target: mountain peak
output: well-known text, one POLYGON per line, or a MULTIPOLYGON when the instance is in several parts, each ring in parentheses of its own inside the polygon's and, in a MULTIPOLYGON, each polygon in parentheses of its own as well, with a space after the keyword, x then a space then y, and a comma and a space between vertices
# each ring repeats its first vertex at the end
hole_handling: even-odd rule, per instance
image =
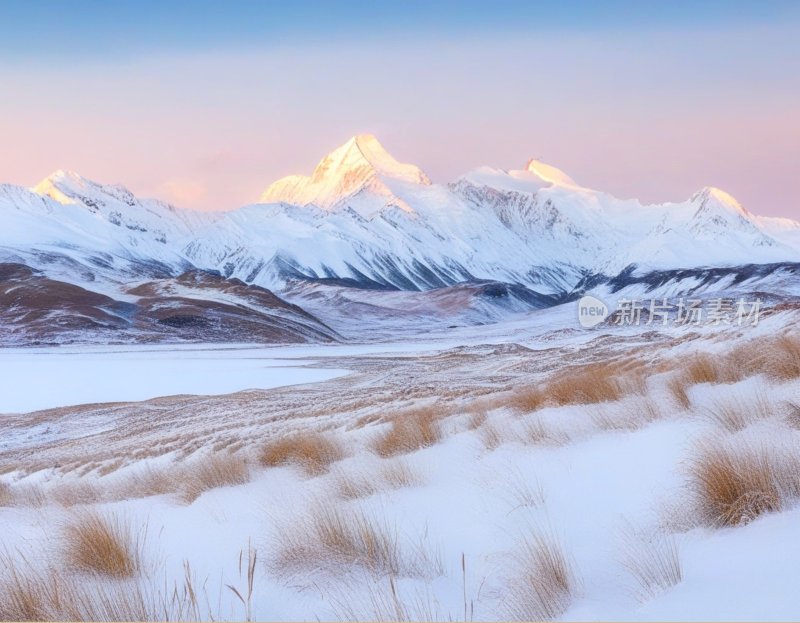
POLYGON ((430 180, 422 170, 413 165, 400 163, 390 155, 373 135, 357 135, 322 159, 311 176, 293 175, 279 180, 268 187, 261 197, 261 203, 285 202, 296 205, 313 205, 325 209, 334 209, 346 203, 357 195, 370 195, 376 199, 367 201, 373 208, 389 204, 396 198, 388 186, 396 182, 430 186, 430 180))
POLYGON ((77 186, 82 188, 86 187, 88 180, 73 172, 59 169, 47 177, 34 187, 31 190, 37 194, 48 197, 64 205, 77 203, 72 196, 71 198, 69 191, 70 187, 77 186))
POLYGON ((746 209, 730 194, 716 187, 705 187, 690 197, 690 202, 700 204, 701 209, 707 206, 710 200, 714 200, 716 206, 724 208, 744 217, 751 218, 753 215, 746 209))
POLYGON ((526 170, 535 174, 543 180, 554 184, 558 184, 579 187, 579 185, 561 170, 532 158, 528 162, 526 166, 526 170))
POLYGON ((417 184, 429 185, 430 181, 425 173, 414 165, 400 163, 388 153, 375 136, 367 134, 353 137, 340 147, 329 154, 319 163, 311 177, 312 182, 320 181, 331 174, 346 173, 358 168, 366 166, 372 169, 379 176, 417 184))
POLYGON ((30 190, 41 196, 46 196, 64 205, 79 203, 84 203, 91 197, 106 196, 133 205, 136 200, 134 196, 127 188, 120 184, 105 185, 97 183, 71 171, 59 169, 30 190))

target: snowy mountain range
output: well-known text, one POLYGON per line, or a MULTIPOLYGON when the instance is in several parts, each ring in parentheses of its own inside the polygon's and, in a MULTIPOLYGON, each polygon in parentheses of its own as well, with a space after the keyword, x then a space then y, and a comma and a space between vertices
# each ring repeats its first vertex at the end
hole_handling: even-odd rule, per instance
MULTIPOLYGON (((442 287, 481 293, 500 287, 505 309, 518 311, 556 303, 582 283, 656 271, 800 262, 800 222, 755 216, 722 190, 706 187, 684 202, 646 205, 582 187, 562 171, 532 159, 524 169, 507 171, 482 166, 447 184, 434 184, 420 168, 395 161, 373 136, 356 136, 322 160, 310 176, 293 175, 275 182, 264 191, 260 202, 227 212, 202 212, 181 209, 156 199, 139 199, 121 185, 102 185, 60 170, 32 189, 0 184, 0 263, 26 266, 37 274, 137 306, 136 286, 176 278, 189 271, 205 271, 261 291, 267 289, 316 312, 356 298, 363 307, 386 293, 418 293, 417 302, 443 298, 442 287)), ((483 322, 493 317, 479 314, 483 322)))

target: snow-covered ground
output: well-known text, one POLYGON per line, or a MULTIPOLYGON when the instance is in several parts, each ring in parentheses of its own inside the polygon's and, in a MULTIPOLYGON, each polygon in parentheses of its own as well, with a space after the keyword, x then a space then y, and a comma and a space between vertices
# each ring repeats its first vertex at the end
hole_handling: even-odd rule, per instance
POLYGON ((22 413, 51 408, 96 403, 139 401, 165 396, 188 394, 202 396, 226 394, 251 389, 262 389, 327 380, 347 372, 343 370, 310 369, 303 366, 309 362, 301 359, 275 360, 270 350, 246 348, 160 348, 128 346, 123 349, 100 348, 18 349, 0 349, 0 374, 3 390, 0 394, 0 413, 22 413))
POLYGON ((704 442, 789 450, 800 461, 800 432, 784 410, 788 401, 800 401, 798 378, 777 379, 743 363, 741 375, 717 383, 699 382, 688 386, 688 409, 677 404, 669 383, 701 351, 720 362, 738 346, 764 345, 794 325, 795 315, 775 315, 750 331, 575 330, 573 310, 562 307, 504 325, 460 330, 401 344, 273 348, 148 348, 3 353, 4 374, 22 373, 38 362, 48 367, 46 377, 109 379, 120 373, 163 399, 106 408, 74 408, 64 413, 7 418, 11 444, 0 445, 7 501, 0 497, 0 544, 24 570, 22 555, 34 566, 57 568, 88 583, 102 581, 75 569, 63 570, 63 532, 87 507, 128 519, 137 528, 148 526, 144 553, 156 585, 183 583, 186 560, 202 596, 204 618, 245 619, 249 612, 230 586, 246 597, 248 582, 239 557, 247 558, 248 544, 257 551, 250 617, 257 620, 367 619, 395 618, 497 620, 533 613, 523 579, 526 547, 540 535, 559 546, 571 570, 570 589, 552 615, 563 620, 796 620, 800 607, 800 509, 788 493, 777 512, 766 512, 735 525, 712 525, 701 516, 690 471, 704 442), (522 408, 516 400, 520 390, 547 380, 569 378, 576 365, 633 358, 646 368, 645 386, 608 402, 522 408), (343 454, 315 472, 296 461, 272 467, 263 452, 272 442, 312 430, 339 444, 343 454), (389 540, 391 553, 372 561, 367 549, 354 556, 325 542, 317 528, 330 515, 369 523, 389 540), (441 439, 383 456, 376 443, 415 408, 433 408, 441 439), (191 475, 222 456, 240 461, 237 485, 205 487, 187 496, 191 475), (667 561, 674 552, 679 578, 643 587, 631 571, 667 561), (749 420, 730 430, 712 416, 727 400, 743 406, 749 420), (180 393, 212 394, 249 388, 276 389, 202 399, 167 396, 180 393), (178 475, 160 491, 146 484, 153 473, 178 475), (254 383, 275 373, 298 387, 254 383), (186 387, 159 377, 191 375, 186 387))

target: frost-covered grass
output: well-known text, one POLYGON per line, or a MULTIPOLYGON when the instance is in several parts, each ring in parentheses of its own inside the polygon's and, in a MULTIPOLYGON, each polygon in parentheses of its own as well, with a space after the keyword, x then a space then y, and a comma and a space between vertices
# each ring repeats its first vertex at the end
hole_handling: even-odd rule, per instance
POLYGON ((780 511, 800 497, 800 449, 796 443, 788 446, 771 437, 764 439, 754 439, 747 437, 740 439, 724 439, 708 441, 701 445, 689 464, 690 486, 697 496, 701 519, 713 526, 730 526, 751 522, 762 514, 780 511))
POLYGON ((258 459, 261 464, 268 467, 274 467, 282 465, 295 465, 299 467, 309 476, 319 475, 327 471, 333 463, 342 459, 345 454, 340 442, 329 435, 314 431, 299 431, 289 435, 266 442, 259 450, 258 459))
MULTIPOLYGON (((187 443, 188 451, 142 457, 113 470, 7 472, 0 481, 0 531, 4 561, 0 574, 1 618, 52 619, 298 619, 395 620, 599 619, 603 620, 792 619, 800 606, 794 569, 800 556, 800 396, 790 366, 758 363, 734 375, 725 367, 757 352, 749 345, 709 341, 645 353, 616 355, 587 364, 557 360, 516 388, 508 371, 535 360, 536 354, 501 360, 487 385, 494 393, 441 385, 431 396, 429 379, 404 384, 391 401, 343 412, 334 401, 318 408, 310 418, 273 417, 266 435, 251 432, 219 444, 216 428, 187 443), (715 370, 688 373, 700 360, 715 370), (541 392, 528 402, 529 387, 541 392)), ((252 403, 243 400, 216 425, 252 418, 252 403)), ((279 394, 289 410, 302 407, 309 394, 279 394)), ((770 336, 767 345, 791 363, 791 346, 770 336)), ((379 397, 364 374, 347 391, 364 384, 366 394, 379 397)))
POLYGON ((130 519, 115 513, 102 514, 93 510, 81 510, 72 515, 64 528, 65 554, 70 567, 86 572, 117 578, 126 578, 134 576, 141 571, 142 559, 142 542, 144 537, 132 527, 130 519))
POLYGON ((384 458, 412 452, 438 443, 443 437, 440 421, 444 415, 435 408, 428 407, 395 414, 388 419, 388 429, 380 433, 373 443, 373 447, 377 454, 384 458))

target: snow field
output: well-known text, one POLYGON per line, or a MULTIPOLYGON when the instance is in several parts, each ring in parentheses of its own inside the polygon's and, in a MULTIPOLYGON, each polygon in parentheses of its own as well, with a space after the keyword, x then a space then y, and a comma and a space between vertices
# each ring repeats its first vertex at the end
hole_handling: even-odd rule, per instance
POLYGON ((0 495, 0 523, 7 560, 0 603, 9 604, 10 569, 24 575, 50 568, 88 586, 144 585, 151 602, 186 587, 187 561, 200 610, 183 602, 172 611, 182 618, 333 619, 490 619, 644 620, 795 619, 800 600, 796 591, 800 512, 795 506, 800 480, 800 444, 797 340, 790 335, 741 345, 717 343, 703 355, 692 342, 618 361, 557 368, 538 384, 459 405, 430 402, 329 428, 299 428, 288 420, 269 437, 222 450, 200 449, 193 456, 152 458, 103 476, 94 473, 49 481, 36 474, 16 483, 9 474, 0 495), (141 547, 142 570, 127 579, 109 578, 109 573, 70 566, 67 526, 88 509, 129 523, 134 534, 146 534, 141 547), (248 584, 248 551, 253 565, 251 596, 248 584), (722 495, 707 483, 721 482, 722 495))

